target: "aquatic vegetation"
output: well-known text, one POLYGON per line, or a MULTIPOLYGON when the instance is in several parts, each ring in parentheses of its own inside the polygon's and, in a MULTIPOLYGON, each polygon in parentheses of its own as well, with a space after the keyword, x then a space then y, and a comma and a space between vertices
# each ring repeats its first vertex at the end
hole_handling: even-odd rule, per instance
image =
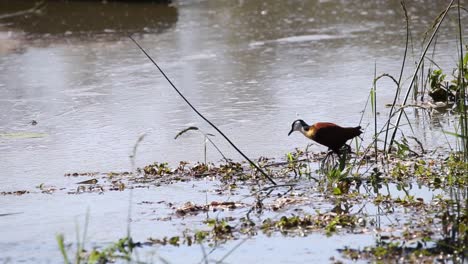
MULTIPOLYGON (((204 205, 188 201, 178 206, 171 206, 173 213, 160 219, 182 218, 191 219, 214 213, 223 216, 205 219, 202 226, 187 229, 180 234, 158 238, 151 237, 137 244, 143 246, 159 245, 186 246, 205 244, 215 247, 228 241, 264 234, 268 236, 279 234, 286 236, 306 236, 312 233, 320 233, 326 236, 345 234, 373 234, 377 239, 376 245, 360 249, 349 247, 340 250, 344 257, 354 259, 364 259, 374 261, 384 261, 395 257, 407 260, 454 258, 463 257, 466 250, 466 191, 466 164, 455 152, 443 158, 430 154, 412 155, 408 152, 388 155, 386 165, 380 168, 373 160, 363 160, 363 166, 354 173, 357 156, 346 160, 345 173, 338 168, 323 175, 319 168, 320 159, 325 157, 326 153, 315 155, 311 163, 306 151, 298 150, 285 156, 284 161, 262 158, 258 162, 284 184, 262 188, 257 187, 262 180, 255 176, 255 168, 246 163, 227 162, 218 165, 201 163, 191 165, 184 161, 174 170, 165 163, 154 163, 135 173, 91 174, 87 177, 97 178, 103 191, 112 191, 113 181, 123 181, 128 188, 146 188, 150 186, 159 186, 177 181, 215 181, 221 186, 215 191, 221 195, 227 194, 240 199, 232 201, 208 201, 204 205), (422 186, 436 190, 442 193, 429 199, 421 197, 412 191, 422 186), (298 169, 308 172, 315 177, 299 177, 298 169), (312 206, 317 202, 329 205, 319 210, 312 206), (381 221, 383 217, 393 219, 390 225, 381 221), (251 197, 256 199, 242 202, 241 197, 251 197), (317 170, 307 171, 311 165, 317 170), (154 175, 145 175, 151 170, 154 175)), ((385 157, 384 152, 378 152, 378 160, 385 157)), ((95 249, 108 257, 108 251, 95 249)))
POLYGON ((265 234, 270 234, 274 231, 278 231, 285 235, 305 235, 310 232, 320 230, 324 230, 326 235, 329 236, 337 232, 338 229, 350 228, 351 229, 357 225, 357 217, 345 214, 339 214, 331 212, 329 213, 319 213, 316 215, 307 215, 301 216, 293 215, 289 217, 287 216, 283 216, 278 220, 273 220, 268 218, 264 220, 260 228, 265 234))
POLYGON ((105 248, 99 251, 95 249, 92 250, 87 257, 88 263, 104 263, 114 261, 117 259, 127 260, 128 261, 132 259, 132 253, 134 248, 140 246, 139 243, 134 243, 131 237, 127 237, 120 239, 116 242, 105 248))
POLYGON ((296 151, 292 153, 288 153, 287 152, 286 157, 288 164, 287 168, 294 173, 294 177, 303 177, 301 176, 306 175, 310 176, 310 168, 309 163, 303 162, 307 160, 301 158, 306 153, 299 150, 297 148, 296 151))
MULTIPOLYGON (((158 216, 155 221, 190 221, 199 223, 176 233, 148 237, 145 241, 133 242, 128 241, 112 246, 97 248, 84 255, 84 259, 125 259, 136 245, 147 248, 153 245, 168 246, 182 246, 205 245, 215 248, 230 241, 246 239, 260 235, 298 237, 316 233, 326 236, 365 234, 376 237, 376 243, 363 248, 346 247, 339 250, 345 258, 373 261, 383 261, 396 258, 406 261, 432 259, 456 259, 465 257, 467 234, 467 164, 458 152, 443 154, 427 150, 414 155, 409 142, 394 145, 402 150, 389 153, 380 150, 376 153, 350 155, 343 160, 330 160, 328 170, 324 171, 320 164, 328 153, 311 153, 307 150, 297 150, 288 154, 281 160, 262 157, 256 163, 277 180, 279 185, 264 186, 265 181, 249 163, 228 161, 218 164, 181 162, 175 169, 163 162, 155 162, 133 172, 87 173, 67 173, 65 177, 77 177, 78 188, 73 187, 69 194, 92 192, 102 193, 127 189, 156 188, 178 182, 186 182, 195 186, 200 182, 213 184, 209 191, 217 195, 220 199, 211 199, 203 203, 191 201, 177 202, 165 200, 159 202, 143 201, 137 204, 166 204, 169 214, 158 216), (424 193, 437 192, 437 195, 421 197, 419 193, 422 188, 424 193)), ((57 188, 56 193, 63 189, 57 188)))
MULTIPOLYGON (((455 104, 457 105, 463 102, 456 99, 460 99, 461 94, 466 88, 465 84, 468 84, 468 53, 465 53, 462 60, 458 62, 459 65, 452 70, 452 75, 450 81, 447 77, 447 74, 443 73, 443 69, 435 69, 429 72, 429 95, 433 100, 435 102, 444 102, 451 105, 455 104)), ((459 108, 454 108, 455 111, 459 108)))
POLYGON ((220 210, 232 210, 246 206, 245 204, 238 202, 218 202, 214 201, 210 203, 205 205, 197 205, 191 202, 188 202, 181 207, 177 208, 175 212, 178 216, 195 215, 201 212, 206 212, 210 210, 214 212, 220 210))
POLYGON ((73 263, 73 264, 86 263, 90 264, 99 263, 112 263, 118 260, 130 261, 134 259, 132 254, 135 248, 142 245, 139 243, 134 243, 131 237, 127 237, 120 239, 116 242, 100 250, 95 248, 89 251, 89 252, 83 248, 82 249, 79 245, 77 250, 74 255, 75 259, 71 261, 68 255, 65 243, 65 239, 63 235, 59 234, 56 238, 61 253, 63 258, 64 263, 68 264, 73 263))
POLYGON ((145 166, 143 169, 144 175, 147 176, 158 176, 160 177, 166 175, 172 174, 172 170, 168 167, 168 163, 157 163, 157 162, 150 165, 145 166))

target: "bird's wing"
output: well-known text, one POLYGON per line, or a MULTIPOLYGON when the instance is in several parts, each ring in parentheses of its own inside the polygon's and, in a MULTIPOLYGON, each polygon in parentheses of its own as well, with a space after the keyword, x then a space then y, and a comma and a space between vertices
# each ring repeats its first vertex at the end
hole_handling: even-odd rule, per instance
POLYGON ((332 123, 321 122, 315 124, 316 132, 313 139, 317 142, 328 147, 333 150, 337 151, 349 140, 361 134, 360 127, 342 127, 332 123))
POLYGON ((340 148, 348 139, 347 130, 344 128, 332 123, 322 122, 315 124, 316 130, 313 140, 321 144, 330 148, 331 149, 336 150, 340 148))

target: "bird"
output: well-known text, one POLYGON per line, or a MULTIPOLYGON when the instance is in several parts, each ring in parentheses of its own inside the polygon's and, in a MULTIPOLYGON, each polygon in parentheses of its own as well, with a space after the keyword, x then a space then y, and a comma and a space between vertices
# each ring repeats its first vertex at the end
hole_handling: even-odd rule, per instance
POLYGON ((318 122, 310 126, 306 122, 301 119, 298 119, 293 122, 288 136, 290 136, 292 132, 299 131, 306 137, 316 142, 329 148, 332 152, 337 154, 339 157, 341 153, 340 150, 345 145, 350 149, 349 145, 345 143, 349 140, 360 135, 362 133, 361 126, 353 127, 342 127, 333 123, 327 122, 318 122))

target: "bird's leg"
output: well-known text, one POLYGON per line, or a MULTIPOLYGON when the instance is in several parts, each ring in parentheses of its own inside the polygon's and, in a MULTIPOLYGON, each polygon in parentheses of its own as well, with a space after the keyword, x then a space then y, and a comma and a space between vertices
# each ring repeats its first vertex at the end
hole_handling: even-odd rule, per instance
POLYGON ((325 162, 327 158, 327 156, 324 157, 326 158, 323 158, 320 162, 320 170, 323 172, 325 168, 325 162))
POLYGON ((341 171, 343 171, 345 167, 347 158, 347 154, 349 153, 346 152, 340 152, 342 153, 338 154, 339 161, 338 163, 340 172, 341 171))
POLYGON ((346 144, 345 143, 344 147, 346 151, 346 152, 351 153, 352 153, 352 150, 350 145, 346 144))
POLYGON ((320 167, 322 171, 325 171, 326 168, 326 164, 330 163, 329 162, 330 157, 334 158, 333 157, 333 151, 329 149, 329 150, 324 158, 322 159, 320 167))
POLYGON ((352 154, 351 147, 348 145, 346 144, 341 147, 340 152, 338 155, 339 159, 339 168, 340 170, 344 170, 348 156, 351 152, 352 154))

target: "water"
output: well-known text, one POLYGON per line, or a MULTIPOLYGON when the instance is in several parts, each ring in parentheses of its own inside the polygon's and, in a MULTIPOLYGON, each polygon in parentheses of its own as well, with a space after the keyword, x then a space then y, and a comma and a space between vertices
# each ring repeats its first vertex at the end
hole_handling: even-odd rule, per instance
MULTIPOLYGON (((49 251, 33 257, 34 261, 58 255, 53 237, 56 232, 74 235, 74 216, 83 216, 89 207, 98 242, 111 233, 119 237, 125 225, 128 192, 92 196, 54 195, 50 196, 38 193, 36 186, 43 184, 66 188, 72 187, 75 180, 63 177, 64 173, 98 171, 105 172, 131 169, 129 156, 139 135, 147 133, 137 150, 136 166, 143 166, 154 161, 165 161, 175 164, 180 160, 203 161, 203 136, 192 131, 174 141, 174 135, 191 124, 209 133, 216 133, 182 101, 155 68, 126 36, 133 32, 137 41, 151 54, 186 97, 250 157, 280 157, 297 147, 305 147, 308 142, 298 134, 287 137, 291 122, 299 117, 309 122, 330 121, 346 126, 358 125, 367 99, 376 67, 378 74, 386 72, 398 77, 405 43, 405 21, 398 1, 376 1, 357 5, 346 1, 178 1, 172 5, 78 2, 48 2, 43 16, 0 20, 0 191, 30 190, 37 193, 18 197, 2 196, 2 213, 18 212, 22 214, 0 218, 2 248, 6 247, 7 256, 19 257, 22 250, 33 249, 42 241, 49 251), (107 218, 116 216, 121 225, 106 229, 102 228, 107 218)), ((423 33, 446 4, 438 1, 422 1, 408 4, 413 32, 414 50, 409 55, 408 75, 420 53, 420 42, 423 33)), ((449 72, 457 61, 455 15, 443 25, 434 60, 449 72)), ((447 141, 441 130, 454 127, 447 121, 426 130, 431 123, 423 114, 409 111, 417 137, 426 145, 447 141)), ((379 83, 377 100, 382 124, 388 111, 383 104, 392 102, 395 88, 391 81, 385 80, 379 83)), ((0 1, 0 13, 10 13, 31 7, 30 1, 5 1, 0 1)), ((243 159, 217 134, 213 140, 227 156, 235 160, 243 159)), ((366 128, 365 141, 370 142, 373 130, 370 111, 368 107, 361 125, 366 128)), ((162 188, 159 192, 140 192, 134 201, 168 195, 173 189, 162 188)), ((212 147, 208 147, 208 160, 216 162, 222 158, 212 147)), ((322 146, 314 145, 313 150, 324 150, 322 146)), ((195 200, 195 194, 182 200, 195 200)), ((188 195, 182 187, 180 194, 188 195)))

